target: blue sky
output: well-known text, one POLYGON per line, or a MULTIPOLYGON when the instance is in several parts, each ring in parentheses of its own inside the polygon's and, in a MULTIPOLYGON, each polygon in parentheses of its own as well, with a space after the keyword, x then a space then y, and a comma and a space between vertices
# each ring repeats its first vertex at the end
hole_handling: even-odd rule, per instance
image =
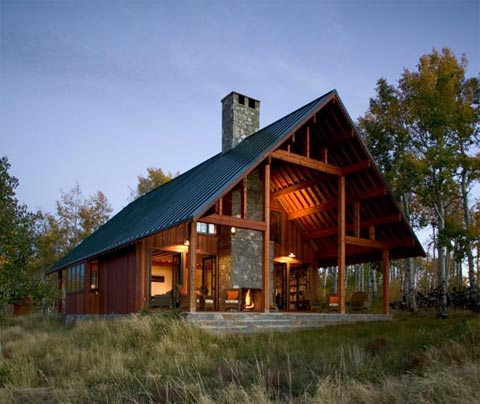
POLYGON ((184 172, 221 150, 221 99, 233 90, 261 100, 261 127, 266 125, 335 87, 353 119, 365 113, 377 81, 382 76, 395 84, 404 68, 414 69, 420 56, 445 46, 450 47, 458 57, 465 52, 469 61, 467 77, 476 76, 480 71, 480 1, 235 1, 20 1, 0 0, 0 155, 7 155, 12 166, 11 171, 21 181, 16 195, 33 210, 53 211, 61 190, 70 190, 77 180, 86 196, 100 190, 104 192, 116 211, 127 204, 131 188, 135 187, 138 175, 145 175, 147 167, 159 167, 168 172, 184 172))

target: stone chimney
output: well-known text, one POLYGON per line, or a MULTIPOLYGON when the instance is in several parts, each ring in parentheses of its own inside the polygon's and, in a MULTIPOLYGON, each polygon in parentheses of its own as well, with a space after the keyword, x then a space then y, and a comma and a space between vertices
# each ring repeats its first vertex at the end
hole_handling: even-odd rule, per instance
POLYGON ((222 154, 235 147, 248 136, 259 130, 259 123, 260 101, 254 99, 235 92, 232 92, 221 100, 222 104, 222 154))

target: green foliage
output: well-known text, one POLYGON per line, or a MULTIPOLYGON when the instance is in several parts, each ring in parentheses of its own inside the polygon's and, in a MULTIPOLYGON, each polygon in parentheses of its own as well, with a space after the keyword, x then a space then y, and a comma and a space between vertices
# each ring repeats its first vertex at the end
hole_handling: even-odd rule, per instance
POLYGON ((42 214, 40 226, 41 231, 38 240, 38 245, 37 266, 41 269, 47 269, 51 266, 59 259, 66 254, 108 220, 112 211, 112 208, 104 194, 100 191, 88 197, 84 197, 78 183, 68 192, 61 192, 61 197, 56 203, 56 210, 55 214, 45 213, 42 214))
MULTIPOLYGON (((370 108, 366 115, 359 119, 359 126, 364 131, 366 142, 412 224, 420 226, 431 225, 439 234, 436 244, 440 278, 439 285, 444 284, 447 277, 446 254, 450 252, 450 246, 455 244, 457 257, 469 256, 470 273, 473 273, 472 249, 476 238, 470 225, 469 195, 473 185, 480 177, 478 151, 480 119, 480 86, 478 78, 465 78, 467 60, 464 55, 459 61, 450 49, 444 48, 441 53, 435 50, 430 54, 421 56, 416 70, 405 69, 397 86, 390 85, 383 78, 377 82, 376 97, 370 100, 370 108), (463 215, 454 214, 463 210, 463 215)), ((474 287, 476 282, 472 274, 469 281, 474 287)))
POLYGON ((3 349, 0 359, 0 399, 10 402, 29 402, 40 397, 45 402, 163 402, 167 403, 296 402, 300 403, 321 402, 329 397, 334 402, 396 402, 391 397, 407 402, 467 402, 480 399, 479 392, 468 385, 474 383, 480 369, 480 318, 460 314, 454 318, 443 320, 426 316, 405 316, 394 321, 329 327, 325 329, 284 333, 262 333, 250 335, 211 335, 171 317, 130 315, 117 320, 88 320, 66 325, 55 317, 31 316, 14 319, 0 334, 0 343, 3 349), (435 385, 426 388, 425 383, 435 385))
POLYGON ((38 285, 39 277, 34 274, 30 265, 34 252, 36 232, 36 216, 28 211, 26 205, 20 203, 16 197, 15 190, 19 183, 15 177, 9 174, 10 165, 6 156, 0 159, 0 310, 7 304, 21 302, 28 297, 38 297, 41 293, 41 289, 38 285))
POLYGON ((175 175, 171 173, 165 174, 161 168, 156 169, 151 167, 147 168, 148 175, 146 177, 138 176, 138 182, 135 190, 132 190, 131 196, 133 200, 139 197, 165 183, 169 181, 176 176, 179 175, 178 171, 175 175))

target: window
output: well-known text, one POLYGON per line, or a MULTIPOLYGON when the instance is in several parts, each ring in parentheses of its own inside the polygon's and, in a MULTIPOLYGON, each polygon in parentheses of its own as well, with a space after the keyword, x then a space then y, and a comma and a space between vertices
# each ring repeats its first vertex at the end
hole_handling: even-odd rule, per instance
POLYGON ((239 94, 238 96, 238 100, 239 104, 244 105, 245 105, 245 96, 239 94))
POLYGON ((197 222, 197 232, 200 233, 205 234, 209 234, 211 235, 216 234, 216 226, 213 224, 204 223, 200 222, 197 222))
POLYGON ((91 263, 90 276, 90 289, 93 290, 98 290, 99 286, 98 271, 98 262, 93 262, 91 263))
POLYGON ((80 292, 84 290, 85 276, 85 267, 83 263, 67 268, 67 293, 71 293, 80 292))
POLYGON ((253 109, 255 109, 255 100, 254 100, 250 98, 248 100, 248 106, 253 109))

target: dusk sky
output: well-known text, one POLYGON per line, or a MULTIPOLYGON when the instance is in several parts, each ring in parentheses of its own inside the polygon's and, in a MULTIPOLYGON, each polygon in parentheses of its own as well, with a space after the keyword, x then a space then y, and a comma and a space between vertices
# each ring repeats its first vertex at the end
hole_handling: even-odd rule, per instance
POLYGON ((459 58, 465 53, 469 61, 467 77, 477 76, 480 71, 480 1, 258 1, 42 1, 0 0, 0 156, 6 155, 12 165, 10 172, 20 180, 17 197, 32 210, 40 209, 53 212, 61 190, 68 191, 78 182, 85 196, 103 191, 116 212, 129 202, 130 189, 135 187, 138 175, 145 175, 147 167, 161 168, 166 172, 184 172, 220 151, 221 145, 221 99, 233 90, 260 100, 261 128, 335 87, 354 121, 366 112, 369 100, 375 93, 376 82, 381 76, 396 84, 404 68, 415 69, 420 56, 449 46, 459 58))

